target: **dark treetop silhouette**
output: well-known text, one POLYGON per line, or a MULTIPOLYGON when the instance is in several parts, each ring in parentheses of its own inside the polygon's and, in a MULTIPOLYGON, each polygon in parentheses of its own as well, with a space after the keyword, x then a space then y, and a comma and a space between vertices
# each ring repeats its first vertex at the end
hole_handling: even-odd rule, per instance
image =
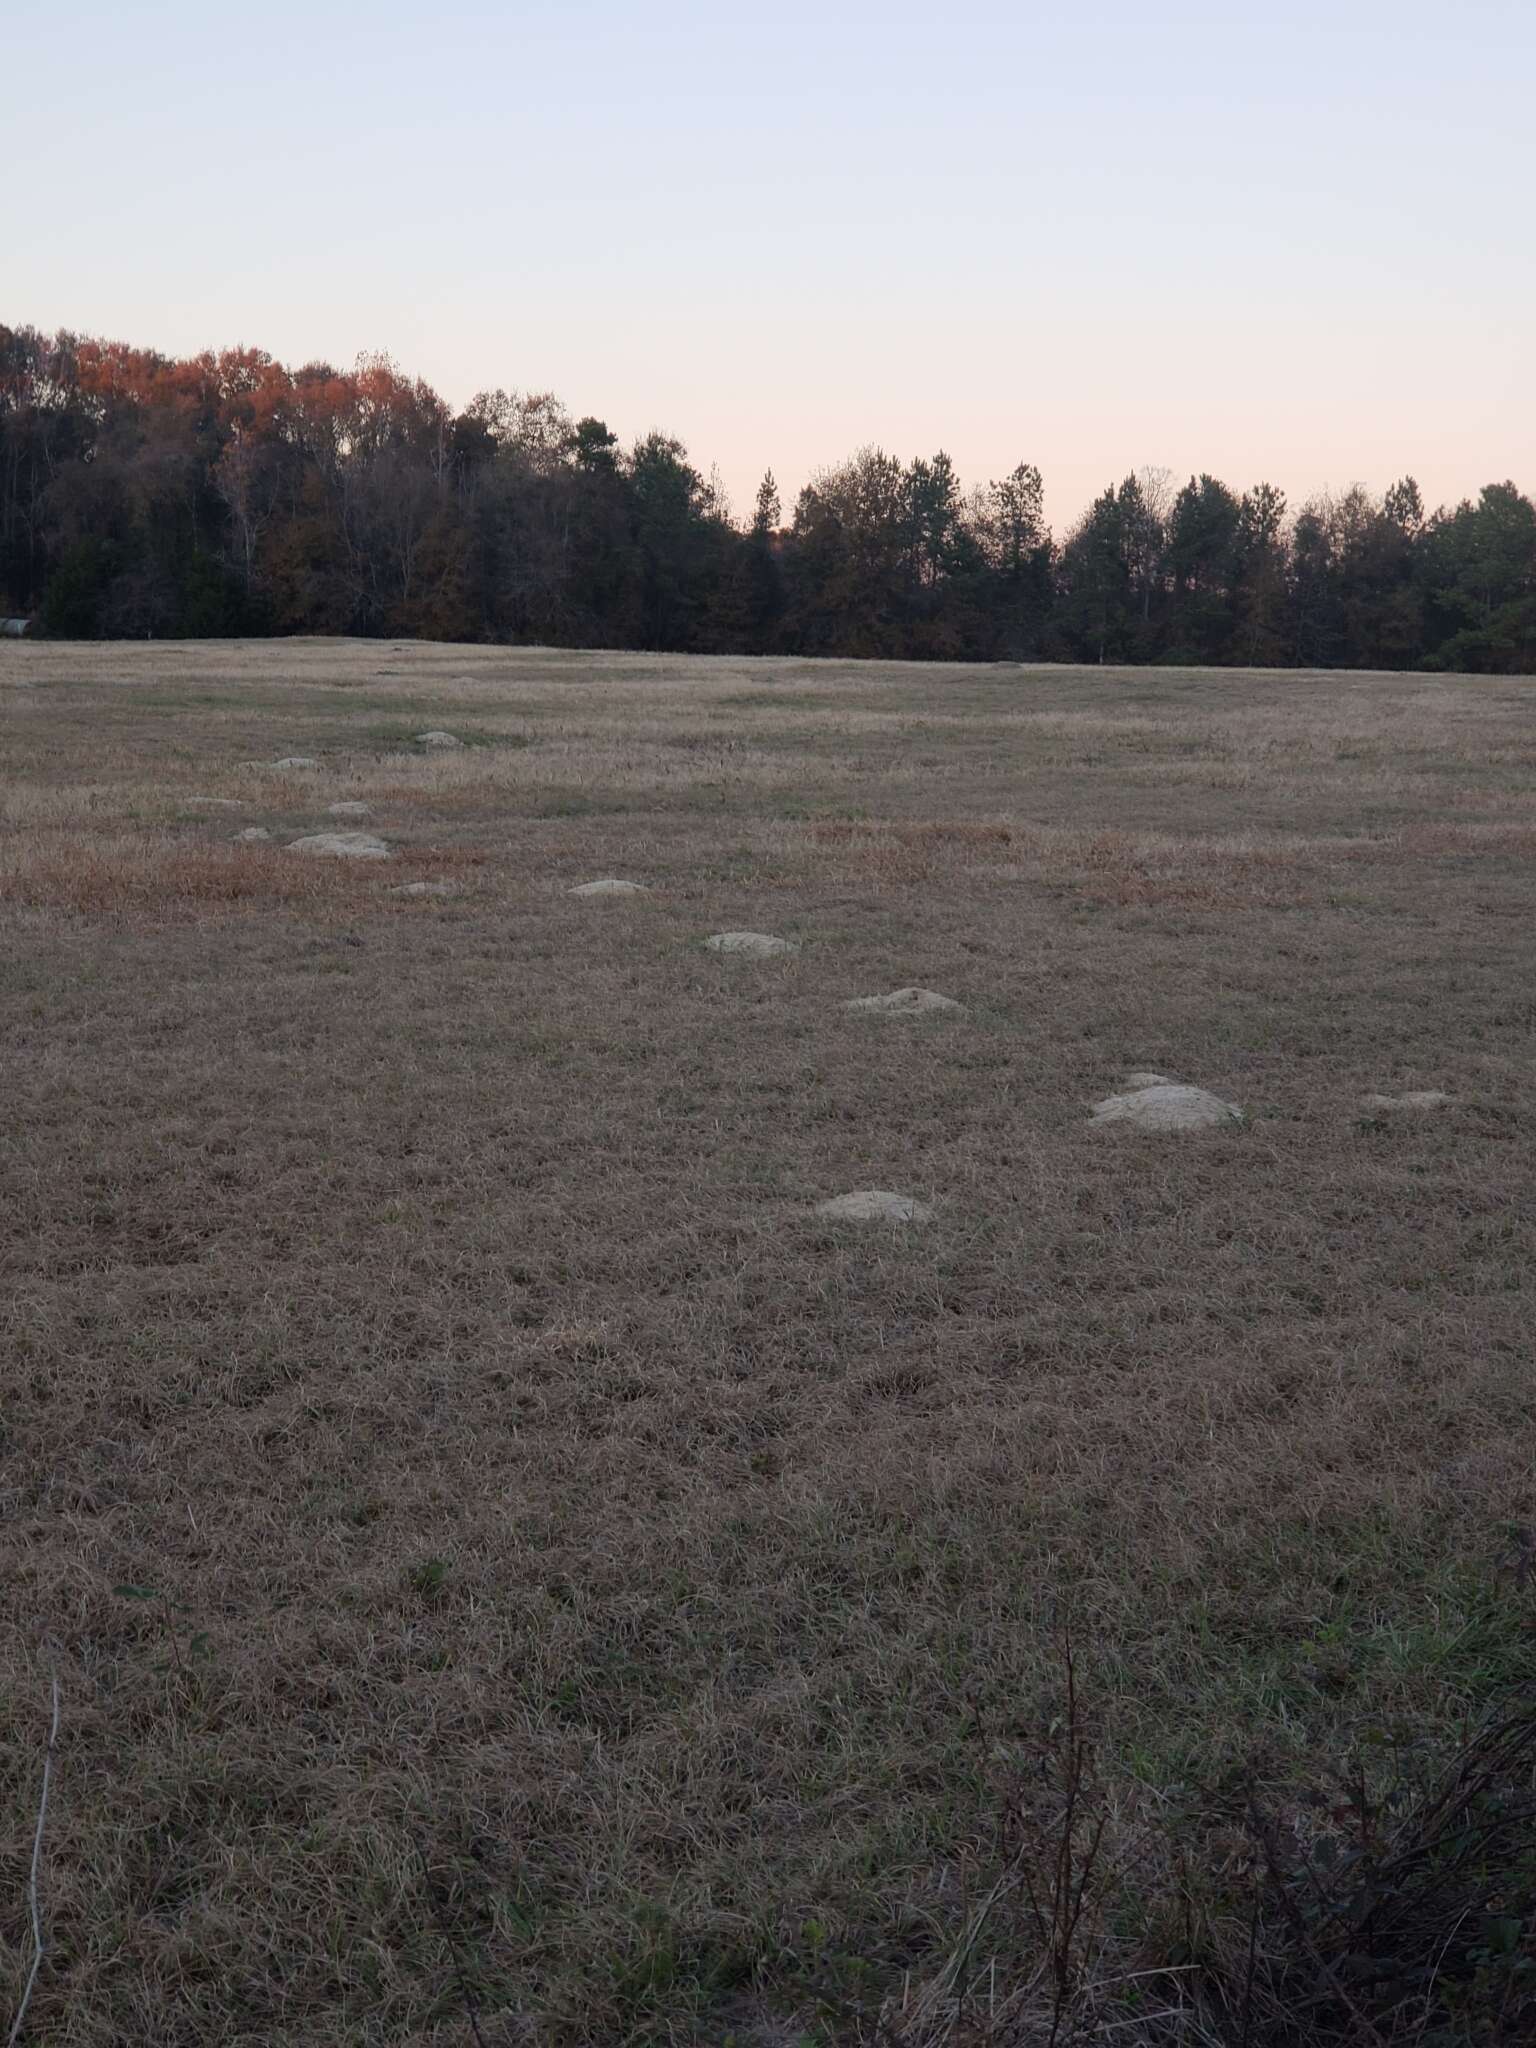
POLYGON ((482 393, 459 415, 384 357, 364 357, 347 373, 316 362, 291 371, 254 348, 177 360, 115 343, 0 325, 0 612, 34 613, 44 630, 72 636, 346 633, 693 651, 787 652, 948 660, 1025 659, 1525 671, 1536 667, 1536 508, 1511 482, 1488 484, 1476 500, 1428 513, 1411 477, 1376 498, 1359 488, 1310 500, 1293 514, 1270 483, 1237 494, 1207 474, 1176 488, 1166 472, 1143 470, 1108 488, 1059 543, 1044 526, 1041 473, 1027 463, 967 494, 944 453, 906 465, 873 447, 820 474, 801 493, 787 527, 771 473, 745 530, 676 440, 654 432, 624 450, 600 419, 573 419, 551 394, 482 393))

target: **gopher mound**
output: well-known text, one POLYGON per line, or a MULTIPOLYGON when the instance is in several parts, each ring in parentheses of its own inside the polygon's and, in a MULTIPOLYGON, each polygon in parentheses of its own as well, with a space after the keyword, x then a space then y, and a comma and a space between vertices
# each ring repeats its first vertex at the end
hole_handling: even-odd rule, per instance
POLYGON ((383 859, 389 857, 389 847, 380 839, 364 832, 337 832, 304 836, 290 843, 287 850, 317 856, 362 859, 383 859))
POLYGON ((904 1016, 911 1016, 944 1012, 957 1013, 963 1011, 964 1005, 937 992, 916 987, 906 987, 884 995, 874 995, 846 1000, 842 1006, 845 1010, 904 1016))
POLYGON ((1199 1130, 1242 1121, 1242 1110, 1201 1088, 1177 1084, 1158 1083, 1108 1097, 1094 1105, 1092 1120, 1095 1125, 1126 1124, 1146 1131, 1167 1132, 1199 1130))
POLYGON ((799 949, 798 943, 771 935, 747 931, 715 933, 705 940, 706 948, 716 952, 761 957, 797 953, 799 949))
POLYGON ((864 1222, 925 1222, 932 1219, 933 1208, 913 1197, 886 1190, 857 1190, 818 1204, 816 1214, 834 1220, 864 1222))

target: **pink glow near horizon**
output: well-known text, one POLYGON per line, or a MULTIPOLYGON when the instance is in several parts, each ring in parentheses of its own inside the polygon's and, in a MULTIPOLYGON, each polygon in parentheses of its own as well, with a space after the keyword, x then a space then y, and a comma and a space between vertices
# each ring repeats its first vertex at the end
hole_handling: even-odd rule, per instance
POLYGON ((1036 462, 1058 532, 1109 482, 1146 463, 1281 485, 1294 506, 1314 490, 1415 474, 1432 505, 1507 476, 1536 490, 1536 412, 1528 391, 1536 328, 1536 253, 1527 223, 1536 149, 1526 110, 1536 73, 1536 10, 1484 0, 1461 7, 1305 0, 1263 22, 1200 3, 1157 12, 1114 0, 1077 8, 836 6, 730 20, 706 6, 520 5, 485 11, 451 0, 426 28, 404 7, 276 8, 259 39, 175 0, 147 39, 135 20, 100 4, 7 32, 19 76, 69 75, 68 112, 39 91, 8 111, 14 161, 49 165, 47 219, 9 244, 4 319, 107 333, 178 353, 247 341, 293 362, 383 348, 458 405, 488 385, 553 390, 629 438, 656 425, 680 435, 703 470, 717 464, 740 512, 771 465, 786 508, 810 473, 873 441, 907 458, 945 447, 969 484, 1036 462))

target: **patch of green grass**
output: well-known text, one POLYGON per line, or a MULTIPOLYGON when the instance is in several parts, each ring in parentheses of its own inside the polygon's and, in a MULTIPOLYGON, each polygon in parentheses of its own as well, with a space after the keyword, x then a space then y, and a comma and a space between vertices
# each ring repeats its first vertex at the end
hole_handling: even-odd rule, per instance
POLYGON ((567 819, 606 817, 623 815, 639 808, 634 802, 617 794, 605 795, 573 790, 561 791, 545 791, 534 792, 530 798, 530 814, 536 818, 567 819))

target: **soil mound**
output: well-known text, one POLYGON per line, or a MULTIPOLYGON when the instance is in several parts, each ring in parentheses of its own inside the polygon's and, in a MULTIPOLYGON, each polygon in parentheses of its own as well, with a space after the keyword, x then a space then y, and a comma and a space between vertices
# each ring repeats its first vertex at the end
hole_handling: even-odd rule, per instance
POLYGON ((290 842, 287 850, 317 856, 362 859, 383 859, 389 857, 389 847, 380 839, 364 832, 337 832, 309 835, 290 842))
POLYGON ((925 1222, 932 1219, 933 1208, 913 1197, 886 1190, 857 1190, 818 1204, 816 1213, 829 1219, 846 1221, 925 1222))

